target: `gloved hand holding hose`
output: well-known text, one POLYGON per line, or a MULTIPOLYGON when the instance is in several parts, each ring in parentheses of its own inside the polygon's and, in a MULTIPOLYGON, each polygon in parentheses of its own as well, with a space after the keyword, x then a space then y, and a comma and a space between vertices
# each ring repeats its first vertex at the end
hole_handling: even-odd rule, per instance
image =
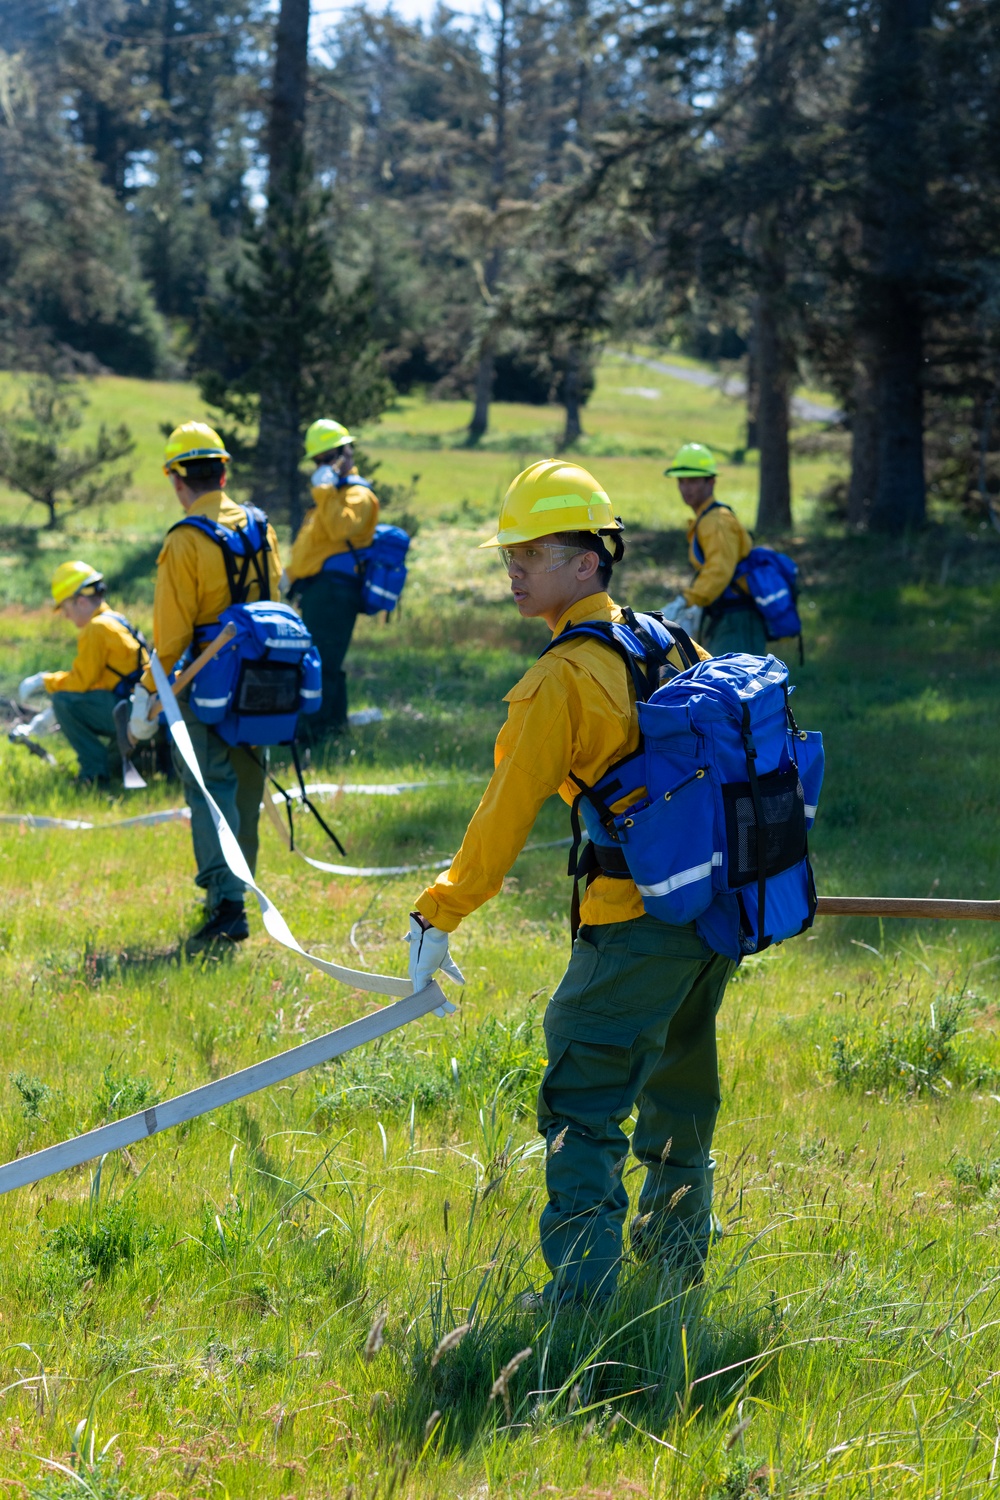
POLYGON ((409 947, 409 976, 415 993, 425 988, 439 968, 448 977, 457 983, 465 985, 464 976, 450 955, 448 947, 448 934, 432 925, 416 912, 411 912, 408 937, 409 947))
POLYGON ((18 690, 18 698, 20 702, 25 702, 44 691, 44 672, 38 672, 30 675, 21 681, 18 690))
POLYGON ((132 698, 132 705, 128 725, 129 736, 136 743, 154 738, 158 728, 158 721, 148 719, 148 711, 151 695, 149 691, 140 684, 135 688, 132 698))

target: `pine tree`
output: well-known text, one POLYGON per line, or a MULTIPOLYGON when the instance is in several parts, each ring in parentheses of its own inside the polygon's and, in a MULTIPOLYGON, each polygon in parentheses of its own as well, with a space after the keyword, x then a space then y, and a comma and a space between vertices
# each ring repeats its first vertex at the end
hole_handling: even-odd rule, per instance
POLYGON ((372 288, 361 281, 346 291, 339 286, 328 241, 329 200, 301 179, 293 178, 278 213, 271 213, 245 232, 242 264, 227 274, 224 295, 207 304, 199 360, 199 384, 203 398, 233 423, 259 429, 256 447, 234 440, 253 466, 255 494, 264 508, 297 529, 301 521, 301 464, 303 432, 320 415, 331 415, 351 426, 378 415, 392 393, 370 333, 372 288))

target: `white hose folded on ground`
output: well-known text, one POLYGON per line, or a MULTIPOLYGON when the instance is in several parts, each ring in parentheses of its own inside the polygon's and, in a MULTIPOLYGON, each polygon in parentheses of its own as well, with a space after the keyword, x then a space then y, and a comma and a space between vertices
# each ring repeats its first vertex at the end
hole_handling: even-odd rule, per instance
MULTIPOLYGON (((206 787, 187 727, 181 715, 169 681, 155 653, 151 660, 152 673, 174 744, 204 797, 217 832, 223 856, 232 873, 256 894, 265 929, 275 941, 304 958, 309 964, 338 981, 360 989, 391 996, 407 996, 414 993, 409 979, 374 974, 333 964, 303 949, 291 932, 282 914, 254 880, 235 835, 206 787)), ((438 1006, 454 1009, 437 985, 438 1006)))
POLYGON ((51 704, 35 714, 30 721, 15 725, 10 732, 10 739, 29 738, 42 734, 52 733, 59 728, 54 710, 51 704))

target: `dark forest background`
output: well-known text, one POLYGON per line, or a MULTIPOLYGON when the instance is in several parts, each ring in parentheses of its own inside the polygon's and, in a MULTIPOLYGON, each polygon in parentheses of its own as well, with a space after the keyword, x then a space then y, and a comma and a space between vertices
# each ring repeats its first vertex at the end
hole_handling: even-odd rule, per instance
POLYGON ((442 6, 426 26, 362 5, 348 12, 308 54, 309 0, 43 0, 7 1, 0 10, 0 362, 62 376, 103 369, 139 376, 190 376, 253 461, 257 484, 297 519, 301 430, 326 408, 351 424, 377 415, 398 391, 421 386, 472 400, 469 444, 487 432, 491 400, 556 401, 565 408, 564 447, 574 444, 601 345, 631 339, 743 366, 747 383, 746 447, 760 452, 760 529, 774 534, 790 525, 789 401, 800 382, 832 392, 844 418, 816 441, 851 445, 850 480, 832 500, 850 526, 898 533, 924 521, 928 496, 986 515, 1000 487, 1000 0, 703 0, 649 5, 581 0, 494 0, 474 23, 442 6))

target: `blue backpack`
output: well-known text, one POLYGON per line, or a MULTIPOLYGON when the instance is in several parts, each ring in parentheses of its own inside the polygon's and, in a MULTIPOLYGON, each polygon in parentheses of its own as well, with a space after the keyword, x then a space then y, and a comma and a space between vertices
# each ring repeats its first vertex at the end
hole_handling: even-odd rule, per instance
POLYGON ((584 624, 566 629, 557 641, 580 636, 601 639, 624 658, 635 685, 640 733, 639 749, 612 766, 593 787, 573 778, 580 790, 574 809, 574 841, 570 874, 634 879, 647 912, 670 925, 693 923, 710 948, 735 960, 808 929, 815 915, 816 895, 807 849, 807 832, 815 818, 823 774, 822 735, 798 729, 788 703, 787 667, 775 658, 731 653, 692 665, 657 687, 666 653, 682 636, 675 626, 653 615, 626 616, 628 624, 584 624), (591 840, 580 861, 575 858, 580 816, 591 840), (622 813, 614 813, 610 805, 643 788, 645 793, 622 813), (764 829, 764 859, 758 859, 760 829, 764 829))
POLYGON ((218 622, 197 629, 197 650, 201 648, 231 622, 236 628, 236 636, 204 667, 191 684, 190 704, 199 721, 211 725, 227 744, 261 746, 293 743, 299 713, 315 713, 321 706, 321 662, 308 629, 290 606, 269 601, 267 516, 257 507, 246 505, 247 525, 233 529, 202 516, 186 516, 176 525, 193 525, 213 539, 223 552, 232 604, 221 612, 218 622), (252 580, 257 582, 260 600, 248 604, 247 597, 252 580))
MULTIPOLYGON (((802 624, 796 605, 799 569, 794 560, 787 555, 765 546, 757 546, 736 566, 732 582, 717 601, 720 613, 729 608, 748 607, 750 600, 763 619, 766 638, 770 640, 798 636, 801 642, 802 624), (735 587, 736 579, 743 579, 748 587, 746 592, 735 587)), ((697 562, 704 563, 705 555, 697 538, 697 524, 692 539, 692 546, 697 562)), ((732 509, 714 500, 699 516, 698 522, 714 508, 732 509)))
MULTIPOLYGON (((331 556, 324 564, 322 571, 340 573, 360 577, 362 585, 361 611, 370 615, 383 611, 389 614, 395 609, 408 577, 405 561, 411 538, 402 528, 383 523, 376 526, 372 543, 366 548, 355 548, 348 542, 348 551, 331 556)), ((351 483, 359 483, 356 477, 352 477, 351 483)))

